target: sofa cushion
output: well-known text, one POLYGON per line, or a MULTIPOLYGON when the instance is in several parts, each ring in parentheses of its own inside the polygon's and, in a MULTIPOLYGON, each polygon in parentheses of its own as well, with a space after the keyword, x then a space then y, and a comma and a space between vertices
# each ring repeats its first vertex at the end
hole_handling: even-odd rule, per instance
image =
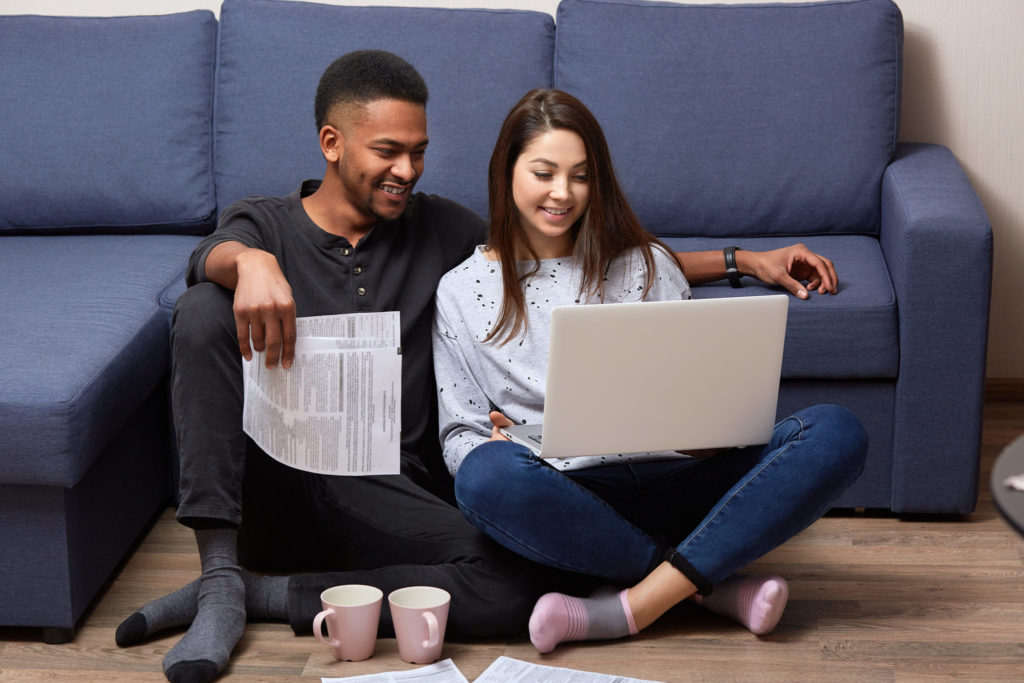
MULTIPOLYGON (((787 379, 895 379, 899 369, 899 335, 896 297, 878 240, 872 236, 838 235, 805 237, 802 242, 813 251, 825 255, 834 262, 839 278, 839 292, 835 295, 819 295, 813 292, 808 300, 792 299, 789 309, 782 375, 787 379)), ((751 278, 742 278, 742 288, 732 288, 726 280, 693 287, 694 297, 701 298, 757 295, 782 291, 751 278)), ((689 251, 718 250, 738 242, 707 238, 668 238, 667 242, 673 249, 689 251)), ((745 238, 738 243, 746 249, 769 250, 791 245, 795 241, 790 238, 745 238)))
POLYGON ((216 27, 214 15, 206 10, 173 15, 119 18, 80 18, 25 16, 0 17, 0 232, 197 232, 208 229, 215 212, 211 162, 212 88, 216 27))
POLYGON ((537 12, 388 7, 346 7, 274 0, 226 0, 222 6, 216 123, 216 183, 219 208, 251 194, 280 195, 293 191, 303 179, 323 176, 324 168, 314 117, 314 96, 321 73, 340 55, 356 49, 386 49, 412 62, 429 87, 428 118, 429 149, 419 189, 449 197, 483 214, 487 204, 486 173, 490 154, 503 118, 514 103, 532 87, 550 87, 554 29, 552 16, 537 12))
POLYGON ((182 281, 188 256, 199 238, 175 235, 137 235, 43 236, 3 236, 0 251, 0 273, 4 273, 4 286, 0 291, 0 343, 6 352, 0 374, 0 484, 30 484, 72 486, 167 374, 169 354, 169 310, 160 304, 164 291, 182 281))
POLYGON ((555 85, 580 97, 604 125, 621 179, 643 223, 655 233, 685 236, 856 233, 878 232, 880 179, 898 138, 903 19, 891 0, 867 0, 755 5, 684 5, 633 0, 562 0, 557 15, 555 85))

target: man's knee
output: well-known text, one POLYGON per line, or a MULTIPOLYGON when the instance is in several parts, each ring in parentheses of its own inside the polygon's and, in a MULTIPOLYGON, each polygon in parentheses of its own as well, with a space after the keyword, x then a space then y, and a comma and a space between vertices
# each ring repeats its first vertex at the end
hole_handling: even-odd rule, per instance
POLYGON ((189 346, 193 344, 208 349, 211 345, 224 342, 225 338, 232 339, 236 337, 233 310, 233 293, 213 283, 201 283, 188 288, 177 300, 172 319, 172 344, 189 346))

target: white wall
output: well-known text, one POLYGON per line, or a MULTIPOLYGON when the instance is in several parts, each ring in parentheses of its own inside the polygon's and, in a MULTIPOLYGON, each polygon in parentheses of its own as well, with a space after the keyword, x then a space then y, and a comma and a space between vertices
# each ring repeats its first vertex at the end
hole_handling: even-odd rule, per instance
MULTIPOLYGON (((992 378, 1024 378, 1024 125, 1024 52, 1017 43, 1024 30, 1024 0, 896 0, 903 13, 906 28, 902 140, 941 143, 950 147, 966 169, 989 214, 995 234, 994 274, 989 344, 988 376, 992 378)), ((195 9, 219 9, 220 0, 0 0, 0 14, 28 13, 82 15, 154 14, 195 9)), ((555 12, 558 0, 320 0, 334 4, 419 5, 511 8, 555 12)), ((942 291, 934 293, 939 303, 942 291)))
MULTIPOLYGON (((989 331, 988 377, 995 378, 1024 378, 1024 160, 1024 127, 1024 52, 1018 42, 1024 28, 1024 3, 1019 0, 897 0, 904 14, 905 30, 903 111, 901 139, 934 142, 949 146, 967 171, 984 204, 994 230, 994 259, 992 303, 989 331)), ((943 292, 936 292, 937 303, 943 292)))

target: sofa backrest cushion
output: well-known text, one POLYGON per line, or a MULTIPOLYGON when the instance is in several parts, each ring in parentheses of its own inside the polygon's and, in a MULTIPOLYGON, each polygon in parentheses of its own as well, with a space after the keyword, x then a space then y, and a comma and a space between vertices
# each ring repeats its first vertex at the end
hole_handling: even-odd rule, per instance
POLYGON ((215 174, 219 209, 248 195, 282 195, 295 190, 303 179, 323 177, 325 163, 319 148, 314 115, 314 97, 319 78, 326 67, 343 53, 361 49, 384 49, 398 54, 415 66, 428 84, 428 147, 425 170, 417 189, 450 197, 485 215, 487 202, 486 170, 494 142, 505 114, 520 97, 533 87, 550 87, 555 25, 550 14, 536 12, 390 7, 348 7, 275 0, 226 0, 221 9, 220 54, 215 125, 215 174))
POLYGON ((562 0, 557 13, 555 85, 581 98, 602 122, 622 182, 642 222, 656 234, 723 236, 877 232, 881 176, 898 140, 903 18, 891 0, 874 0, 754 5, 685 5, 635 0, 562 0))
POLYGON ((204 10, 170 15, 115 18, 81 18, 26 16, 0 16, 0 194, 0 232, 199 232, 210 229, 215 212, 212 177, 212 88, 215 58, 216 21, 212 12, 204 10))

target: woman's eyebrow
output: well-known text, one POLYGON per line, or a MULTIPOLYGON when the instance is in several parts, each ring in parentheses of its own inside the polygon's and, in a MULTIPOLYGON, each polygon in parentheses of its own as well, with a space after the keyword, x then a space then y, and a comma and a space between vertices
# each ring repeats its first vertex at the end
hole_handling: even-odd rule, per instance
MULTIPOLYGON (((558 168, 560 166, 555 162, 551 161, 544 158, 536 158, 529 161, 528 163, 541 163, 550 166, 554 168, 558 168)), ((583 160, 573 165, 572 168, 576 168, 582 166, 587 166, 587 160, 583 160)))

